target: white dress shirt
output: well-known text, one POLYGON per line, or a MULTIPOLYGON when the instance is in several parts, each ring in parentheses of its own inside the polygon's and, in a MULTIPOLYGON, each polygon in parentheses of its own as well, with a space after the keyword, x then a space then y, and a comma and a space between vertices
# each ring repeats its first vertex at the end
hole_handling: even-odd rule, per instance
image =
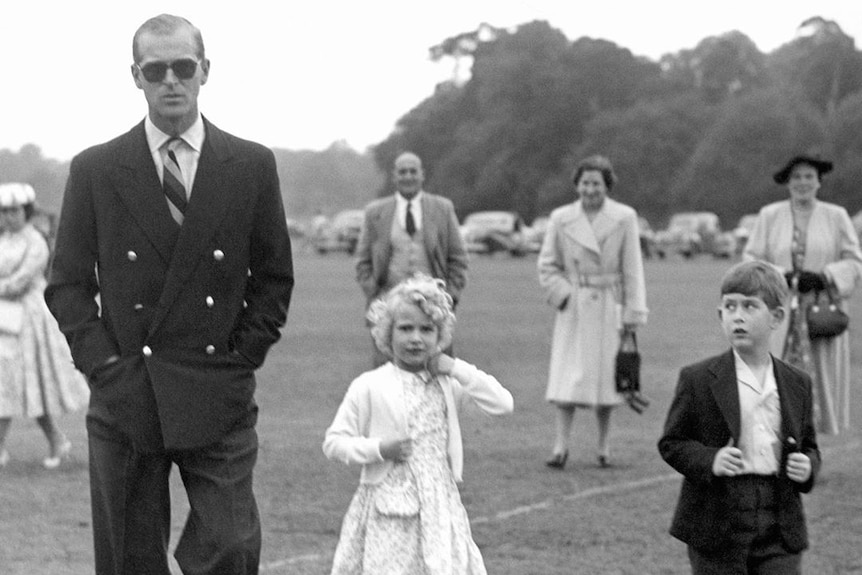
MULTIPOLYGON (((193 183, 196 173, 205 135, 205 131, 202 117, 199 113, 196 121, 186 131, 179 135, 183 143, 174 149, 183 177, 187 197, 191 196, 193 183)), ((163 180, 164 168, 162 146, 173 137, 165 133, 155 126, 148 115, 145 120, 145 128, 148 144, 161 181, 163 180)))
MULTIPOLYGON (((422 230, 422 216, 421 199, 423 192, 421 189, 410 201, 410 206, 414 221, 416 231, 422 230)), ((406 212, 408 201, 400 192, 395 192, 396 202, 396 211, 395 216, 402 228, 406 230, 406 212)))
POLYGON ((761 385, 754 373, 741 357, 734 351, 738 390, 740 402, 740 435, 738 447, 743 453, 743 474, 776 475, 779 470, 781 454, 781 441, 780 437, 781 415, 778 391, 774 375, 774 367, 770 355, 770 363, 764 374, 764 380, 761 385))

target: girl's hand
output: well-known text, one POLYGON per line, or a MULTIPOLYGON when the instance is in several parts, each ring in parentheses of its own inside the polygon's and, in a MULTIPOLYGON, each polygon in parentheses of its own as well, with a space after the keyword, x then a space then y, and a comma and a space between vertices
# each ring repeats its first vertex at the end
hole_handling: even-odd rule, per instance
POLYGON ((788 454, 786 466, 786 471, 788 478, 798 483, 804 483, 809 479, 812 471, 810 459, 805 454, 798 452, 792 452, 788 454))
POLYGON ((389 460, 397 462, 403 462, 407 460, 412 453, 412 440, 409 438, 398 438, 394 439, 385 439, 380 442, 380 453, 384 460, 389 460))
POLYGON ((450 356, 441 352, 430 359, 428 363, 428 371, 433 375, 450 375, 454 365, 454 359, 450 356))

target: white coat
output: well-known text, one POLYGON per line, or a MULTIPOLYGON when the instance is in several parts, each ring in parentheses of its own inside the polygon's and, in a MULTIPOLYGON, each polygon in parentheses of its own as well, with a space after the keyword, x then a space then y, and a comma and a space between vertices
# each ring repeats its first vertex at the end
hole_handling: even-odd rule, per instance
MULTIPOLYGON (((346 464, 362 464, 361 483, 376 484, 383 480, 393 466, 393 461, 384 460, 380 452, 380 444, 384 438, 407 437, 408 428, 407 413, 400 370, 389 362, 371 371, 365 372, 352 382, 325 436, 323 450, 328 458, 342 461, 346 464)), ((509 413, 513 410, 513 396, 495 378, 463 360, 456 359, 450 376, 442 376, 438 379, 445 397, 449 434, 448 457, 455 481, 461 482, 463 470, 463 447, 457 408, 468 397, 484 412, 494 415, 509 413)))
POLYGON ((548 229, 537 262, 539 281, 545 292, 547 302, 557 310, 554 326, 546 400, 555 403, 588 406, 621 404, 624 398, 616 392, 614 380, 615 357, 619 347, 621 324, 644 325, 647 315, 644 274, 636 211, 607 197, 602 207, 591 223, 583 210, 580 201, 558 208, 551 214, 548 229))

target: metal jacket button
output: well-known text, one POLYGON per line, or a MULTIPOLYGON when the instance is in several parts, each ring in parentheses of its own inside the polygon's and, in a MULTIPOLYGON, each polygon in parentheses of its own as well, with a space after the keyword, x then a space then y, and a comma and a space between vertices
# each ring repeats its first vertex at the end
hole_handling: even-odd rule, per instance
POLYGON ((206 348, 206 353, 209 355, 213 355, 215 352, 215 346, 211 345, 207 345, 206 348))
POLYGON ((148 346, 144 346, 142 349, 143 355, 146 357, 150 357, 152 354, 152 349, 148 346))
POLYGON ((223 251, 219 249, 217 249, 213 251, 213 256, 216 261, 221 261, 224 259, 225 255, 223 251))
POLYGON ((127 252, 127 256, 128 260, 132 262, 137 261, 138 257, 135 251, 131 250, 127 252))
POLYGON ((135 303, 133 307, 135 311, 139 311, 143 309, 144 308, 143 304, 139 303, 135 303))
POLYGON ((214 300, 211 296, 207 296, 205 302, 206 300, 206 303, 207 307, 212 308, 214 304, 214 300))

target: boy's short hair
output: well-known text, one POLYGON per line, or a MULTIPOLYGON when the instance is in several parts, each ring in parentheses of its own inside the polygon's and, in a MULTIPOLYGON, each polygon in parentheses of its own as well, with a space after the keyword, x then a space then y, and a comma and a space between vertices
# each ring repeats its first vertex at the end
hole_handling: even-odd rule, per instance
POLYGON ((416 305, 427 315, 438 328, 439 346, 441 350, 447 348, 452 340, 455 317, 453 310, 453 298, 445 291, 445 282, 441 279, 435 279, 421 273, 415 275, 402 281, 384 295, 373 302, 366 315, 371 327, 371 334, 378 349, 389 358, 393 358, 392 339, 393 322, 396 310, 402 305, 416 305))
POLYGON ((721 283, 721 296, 732 293, 760 297, 770 309, 781 307, 787 299, 789 292, 785 278, 776 267, 769 263, 761 260, 754 260, 738 263, 731 267, 725 274, 721 283))

